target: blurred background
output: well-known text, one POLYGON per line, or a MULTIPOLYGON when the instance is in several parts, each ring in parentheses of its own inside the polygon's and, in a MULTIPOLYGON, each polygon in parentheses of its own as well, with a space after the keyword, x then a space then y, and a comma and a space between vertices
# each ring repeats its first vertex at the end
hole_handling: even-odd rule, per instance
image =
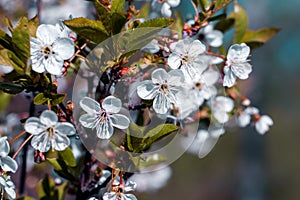
MULTIPOLYGON (((261 136, 256 133, 253 126, 243 129, 233 127, 228 129, 226 135, 221 138, 211 153, 201 161, 197 156, 186 154, 171 165, 172 169, 172 175, 167 182, 166 186, 158 190, 136 194, 140 200, 166 199, 181 200, 272 200, 296 200, 300 198, 300 144, 300 120, 298 115, 300 111, 300 56, 299 52, 300 44, 300 38, 299 13, 300 1, 296 0, 275 1, 271 0, 239 0, 240 5, 244 6, 249 15, 250 29, 257 29, 269 26, 281 28, 281 32, 263 47, 252 52, 252 64, 254 70, 249 80, 241 84, 241 88, 252 101, 252 104, 260 108, 261 112, 271 115, 275 124, 265 136, 261 136)), ((74 17, 89 15, 86 11, 90 5, 85 1, 79 0, 44 0, 43 5, 44 11, 41 15, 43 22, 54 23, 57 18, 67 18, 71 13, 74 17), (56 15, 51 17, 54 10, 56 15), (53 8, 53 3, 58 6, 53 8)), ((5 27, 5 15, 17 22, 18 18, 28 12, 29 16, 34 16, 37 11, 33 8, 35 1, 19 0, 0 0, 0 26, 5 27)), ((13 98, 11 103, 2 114, 3 124, 6 116, 15 117, 12 112, 24 112, 28 109, 17 102, 27 101, 25 96, 13 98)), ((189 10, 187 0, 182 0, 182 4, 178 9, 182 11, 189 10)), ((34 191, 34 180, 27 180, 34 191)))

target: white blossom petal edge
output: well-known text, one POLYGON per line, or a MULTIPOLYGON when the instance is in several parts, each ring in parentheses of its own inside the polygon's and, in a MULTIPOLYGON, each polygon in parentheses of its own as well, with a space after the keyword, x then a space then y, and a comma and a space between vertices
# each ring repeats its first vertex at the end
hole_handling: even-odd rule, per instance
POLYGON ((11 179, 10 178, 10 177, 5 178, 3 175, 0 175, 0 195, 2 200, 3 196, 2 195, 6 196, 9 200, 12 200, 16 198, 15 186, 11 179))
POLYGON ((50 150, 50 148, 54 149, 58 151, 62 151, 66 149, 70 145, 70 141, 67 136, 75 135, 76 131, 74 127, 71 123, 65 122, 58 122, 58 117, 53 111, 49 110, 44 110, 39 118, 35 117, 31 117, 26 120, 24 128, 29 133, 33 134, 34 136, 31 141, 31 144, 33 148, 42 152, 46 152, 50 150))
POLYGON ((18 167, 17 162, 9 156, 8 155, 10 151, 10 147, 8 141, 7 142, 7 137, 1 137, 0 140, 0 165, 1 169, 5 171, 6 172, 11 172, 15 173, 17 171, 18 167))
POLYGON ((32 37, 30 39, 30 47, 32 66, 32 70, 39 73, 46 71, 54 75, 61 75, 64 61, 72 57, 75 51, 74 46, 74 42, 66 37, 61 37, 61 33, 57 27, 53 25, 49 25, 41 24, 37 29, 36 38, 32 37))
POLYGON ((128 128, 130 121, 126 116, 121 114, 117 114, 121 109, 122 104, 120 99, 113 96, 107 96, 103 101, 102 106, 97 102, 89 97, 85 97, 80 101, 80 105, 83 110, 88 113, 80 116, 79 120, 82 125, 86 128, 96 129, 97 137, 101 139, 109 139, 113 135, 114 127, 121 129, 125 129, 128 128))
POLYGON ((224 72, 225 76, 224 77, 223 86, 231 87, 235 84, 236 80, 237 77, 243 80, 247 79, 252 71, 252 66, 249 64, 247 59, 250 53, 250 48, 244 43, 240 44, 235 44, 231 46, 228 52, 226 65, 224 68, 224 72))
POLYGON ((257 122, 255 123, 255 127, 258 133, 263 135, 264 134, 268 131, 269 131, 269 126, 272 126, 273 125, 273 121, 272 118, 266 115, 262 115, 264 116, 261 116, 257 122))

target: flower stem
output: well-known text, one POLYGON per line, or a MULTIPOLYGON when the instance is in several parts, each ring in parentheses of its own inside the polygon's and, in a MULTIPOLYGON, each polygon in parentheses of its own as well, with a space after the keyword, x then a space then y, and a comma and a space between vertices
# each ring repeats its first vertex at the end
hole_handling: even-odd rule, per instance
POLYGON ((9 141, 9 144, 12 144, 14 142, 26 133, 25 129, 24 131, 23 131, 19 134, 13 138, 9 141))
POLYGON ((226 61, 227 60, 225 56, 221 55, 211 52, 207 51, 208 52, 204 52, 208 55, 209 55, 220 58, 224 60, 225 63, 226 61))
POLYGON ((30 135, 21 145, 17 150, 12 157, 14 160, 15 158, 26 144, 34 135, 30 135))

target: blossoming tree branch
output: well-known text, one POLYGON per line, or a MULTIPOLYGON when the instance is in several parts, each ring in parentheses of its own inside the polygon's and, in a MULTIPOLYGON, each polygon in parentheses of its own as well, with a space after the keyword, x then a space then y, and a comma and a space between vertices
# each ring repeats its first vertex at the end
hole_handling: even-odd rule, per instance
POLYGON ((264 135, 273 124, 272 117, 261 113, 239 89, 239 84, 255 74, 255 67, 251 63, 251 52, 265 43, 280 30, 276 28, 265 28, 257 30, 248 30, 248 18, 245 9, 231 0, 199 0, 187 1, 191 8, 188 12, 194 14, 188 18, 181 15, 178 9, 183 3, 179 0, 152 0, 142 4, 133 0, 92 0, 91 16, 65 19, 57 19, 57 24, 43 24, 37 16, 31 19, 23 16, 15 26, 7 19, 8 31, 0 30, 0 62, 7 70, 1 77, 0 88, 2 96, 6 93, 17 97, 25 93, 29 98, 28 106, 30 110, 18 123, 22 124, 24 130, 18 134, 0 134, 0 199, 33 199, 25 195, 24 184, 26 173, 26 159, 35 160, 36 166, 47 161, 54 171, 37 184, 37 198, 42 199, 64 199, 67 194, 79 199, 130 200, 138 199, 132 192, 149 179, 154 182, 161 177, 154 174, 156 170, 165 168, 186 151, 196 154, 201 158, 205 157, 213 148, 220 136, 224 135, 228 121, 242 127, 251 126, 259 134, 264 135), (74 78, 73 92, 62 86, 69 75, 74 78), (11 175, 19 170, 21 178, 16 188, 11 175), (34 150, 31 155, 21 162, 21 152, 26 155, 28 148, 34 150), (139 177, 147 172, 154 173, 150 176, 139 177))

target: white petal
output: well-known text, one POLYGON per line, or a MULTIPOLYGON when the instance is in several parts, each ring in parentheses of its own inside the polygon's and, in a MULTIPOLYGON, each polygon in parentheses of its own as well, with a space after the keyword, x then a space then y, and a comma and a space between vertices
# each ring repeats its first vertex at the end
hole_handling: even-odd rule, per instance
POLYGON ((97 124, 99 119, 98 118, 96 114, 95 115, 85 114, 83 115, 81 115, 79 119, 79 121, 81 124, 83 126, 87 128, 95 128, 97 124))
POLYGON ((202 76, 204 80, 206 85, 210 85, 209 86, 214 84, 218 81, 219 77, 219 72, 216 71, 212 69, 209 69, 203 73, 202 76))
POLYGON ((252 66, 248 63, 242 63, 240 64, 232 64, 231 69, 234 74, 238 77, 243 80, 248 78, 250 73, 252 72, 252 66))
POLYGON ((137 198, 132 194, 121 194, 121 200, 137 200, 137 198))
POLYGON ((222 32, 217 30, 213 30, 213 31, 206 35, 205 38, 206 39, 210 46, 214 47, 218 47, 222 45, 223 43, 223 34, 222 32))
POLYGON ((1 161, 1 167, 4 171, 8 172, 12 172, 15 173, 17 171, 18 167, 17 162, 13 159, 11 157, 7 156, 8 157, 4 157, 0 159, 1 161))
POLYGON ((7 137, 1 137, 0 140, 0 152, 1 150, 0 154, 0 158, 2 157, 6 157, 9 153, 10 152, 10 148, 9 144, 7 140, 7 137))
POLYGON ((58 119, 57 114, 50 110, 46 110, 44 111, 43 111, 40 117, 40 122, 45 125, 49 127, 52 126, 53 126, 57 123, 58 119))
POLYGON ((173 52, 182 57, 182 56, 186 56, 188 53, 188 49, 189 51, 190 46, 193 41, 191 38, 187 38, 183 40, 179 40, 177 43, 173 43, 176 44, 175 47, 173 46, 170 47, 173 48, 175 49, 173 51, 173 52))
POLYGON ((169 77, 167 72, 164 69, 160 68, 155 70, 154 70, 151 75, 152 82, 155 84, 159 83, 163 83, 164 81, 168 79, 168 77, 169 77))
POLYGON ((201 75, 203 71, 207 69, 208 65, 209 64, 202 61, 204 60, 201 60, 201 58, 197 56, 198 57, 194 58, 192 62, 189 63, 192 64, 193 67, 198 70, 201 75))
POLYGON ((84 97, 80 102, 80 105, 83 110, 90 114, 92 114, 99 113, 101 109, 100 106, 100 104, 96 101, 95 100, 88 97, 84 97))
POLYGON ((228 66, 225 66, 224 71, 225 74, 223 82, 223 86, 226 87, 231 87, 235 84, 236 78, 235 74, 230 70, 228 66))
POLYGON ((179 86, 183 85, 183 84, 185 80, 183 72, 180 70, 172 70, 168 73, 169 77, 167 81, 169 85, 175 86, 179 86))
POLYGON ((49 151, 51 146, 51 142, 50 140, 49 133, 47 132, 45 132, 41 134, 33 137, 31 141, 31 144, 33 148, 40 151, 41 152, 47 152, 49 151))
POLYGON ((3 187, 7 186, 6 185, 6 180, 3 175, 0 175, 0 188, 3 187))
POLYGON ((111 121, 112 125, 113 126, 119 129, 124 129, 128 128, 130 121, 125 115, 119 114, 114 114, 110 116, 111 121))
POLYGON ((56 131, 63 135, 69 135, 67 136, 73 135, 77 132, 76 131, 74 127, 71 123, 65 122, 58 122, 55 127, 55 129, 54 127, 56 133, 56 131))
POLYGON ((124 191, 127 192, 135 191, 137 186, 137 183, 133 181, 127 181, 124 188, 124 191))
POLYGON ((170 67, 170 68, 174 69, 178 69, 181 65, 182 58, 178 55, 175 53, 171 53, 173 54, 170 54, 167 60, 167 62, 170 67))
POLYGON ((194 40, 191 44, 189 49, 188 52, 188 56, 193 58, 196 57, 205 52, 206 48, 205 45, 198 40, 194 40))
POLYGON ((156 113, 161 114, 166 114, 168 110, 170 105, 169 106, 170 102, 169 101, 166 97, 166 96, 162 94, 158 94, 155 98, 153 102, 153 109, 154 109, 156 113))
POLYGON ((150 100, 154 98, 157 95, 158 91, 158 87, 153 84, 152 81, 143 81, 137 88, 137 93, 139 97, 146 100, 150 100))
POLYGON ((40 39, 44 44, 48 45, 52 45, 57 38, 59 37, 59 33, 55 26, 51 25, 48 25, 42 24, 37 29, 36 35, 38 39, 40 39))
POLYGON ((103 196, 103 198, 102 196, 103 200, 118 200, 118 195, 114 192, 109 192, 111 193, 106 192, 103 196))
POLYGON ((172 16, 171 6, 167 3, 163 3, 162 7, 161 8, 161 13, 163 17, 167 17, 168 18, 172 16))
POLYGON ((55 135, 54 133, 51 141, 51 144, 52 148, 58 151, 62 151, 66 149, 70 144, 70 141, 68 137, 64 135, 57 133, 55 135))
POLYGON ((263 134, 265 134, 268 130, 269 132, 269 126, 272 126, 273 125, 273 121, 269 116, 265 115, 261 116, 261 117, 257 123, 256 121, 255 127, 258 133, 263 134))
POLYGON ((180 0, 167 0, 167 3, 172 7, 176 7, 180 4, 180 0))
POLYGON ((31 117, 27 119, 25 123, 24 127, 26 131, 27 132, 32 134, 37 135, 46 130, 47 128, 47 126, 41 123, 40 119, 36 117, 31 117))
POLYGON ((110 96, 106 97, 102 103, 103 110, 104 108, 106 112, 111 113, 118 113, 120 110, 122 106, 122 104, 121 100, 113 96, 110 96))
POLYGON ((96 125, 96 129, 98 138, 103 139, 107 139, 111 138, 111 135, 112 137, 114 131, 112 125, 111 121, 106 119, 104 123, 99 123, 97 127, 96 125))
POLYGON ((43 59, 43 63, 46 70, 48 72, 53 75, 61 75, 62 73, 62 68, 64 63, 63 59, 62 59, 57 55, 48 55, 50 56, 46 59, 43 59))
POLYGON ((246 113, 250 115, 258 114, 259 113, 259 109, 255 107, 248 107, 243 111, 246 113))
POLYGON ((245 127, 250 124, 251 116, 245 112, 244 112, 237 118, 238 120, 238 125, 241 127, 245 127))
POLYGON ((53 49, 54 53, 58 55, 62 60, 66 60, 70 58, 74 55, 75 52, 74 43, 73 41, 67 38, 60 38, 56 40, 53 45, 53 49))
POLYGON ((216 96, 216 102, 217 100, 219 107, 220 105, 220 109, 225 111, 227 112, 231 112, 233 110, 234 106, 234 101, 230 98, 222 96, 218 96, 217 98, 216 96))
POLYGON ((224 123, 228 122, 229 118, 228 114, 226 112, 220 111, 216 111, 212 114, 214 114, 214 116, 218 122, 223 124, 224 123))
POLYGON ((201 97, 202 96, 207 100, 217 95, 217 91, 216 87, 212 85, 213 86, 204 86, 200 92, 201 97))
POLYGON ((232 45, 229 50, 228 52, 227 59, 230 61, 238 62, 242 62, 246 61, 250 53, 250 48, 244 43, 240 44, 242 45, 236 44, 232 45))
POLYGON ((13 188, 5 187, 5 191, 8 196, 9 199, 12 200, 16 198, 16 193, 14 189, 13 188))

